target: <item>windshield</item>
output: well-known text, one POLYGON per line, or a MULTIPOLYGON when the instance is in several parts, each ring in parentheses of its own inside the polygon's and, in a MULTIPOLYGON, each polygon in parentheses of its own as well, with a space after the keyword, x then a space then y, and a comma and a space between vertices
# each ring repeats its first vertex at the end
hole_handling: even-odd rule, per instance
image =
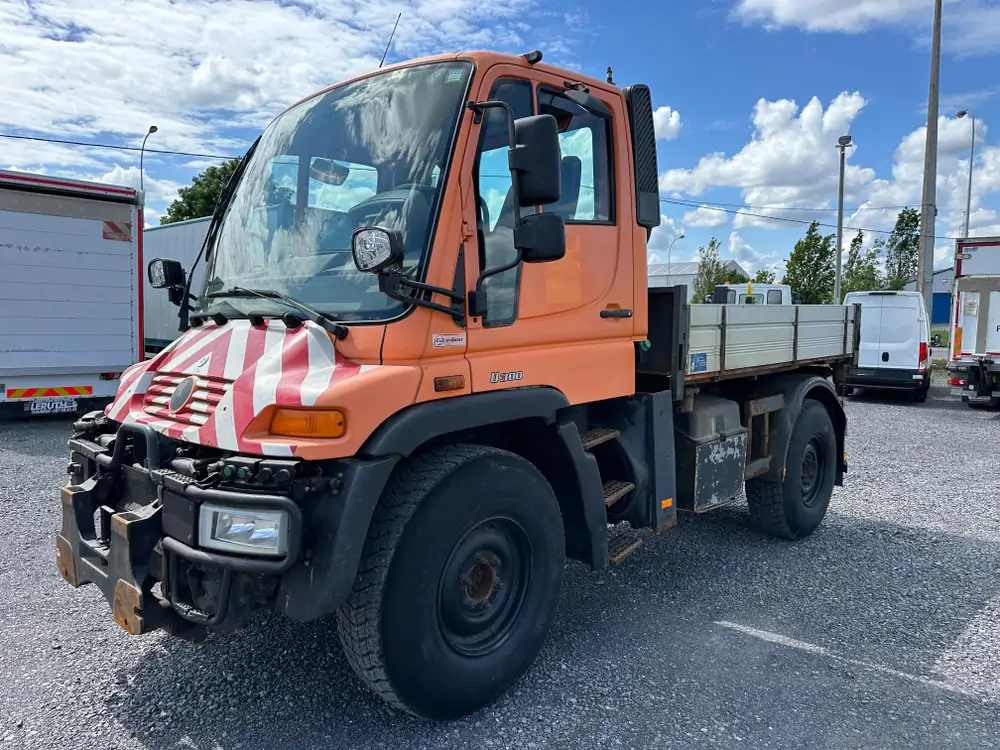
POLYGON ((207 295, 237 286, 280 291, 340 320, 381 320, 400 313, 404 305, 379 291, 377 275, 356 272, 351 252, 352 231, 361 226, 380 226, 400 230, 404 242, 403 272, 413 278, 421 278, 443 189, 440 178, 447 166, 458 122, 467 94, 472 64, 450 61, 390 71, 338 87, 298 104, 275 119, 265 131, 233 196, 207 262, 205 287, 199 305, 201 313, 285 312, 277 302, 256 297, 211 298, 207 295))

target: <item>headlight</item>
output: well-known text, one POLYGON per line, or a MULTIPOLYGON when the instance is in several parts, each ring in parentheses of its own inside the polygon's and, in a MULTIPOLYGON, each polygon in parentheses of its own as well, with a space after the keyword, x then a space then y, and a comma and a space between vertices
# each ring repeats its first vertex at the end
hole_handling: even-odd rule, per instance
POLYGON ((244 509, 204 503, 200 507, 199 524, 199 543, 201 547, 242 554, 281 556, 287 553, 289 517, 285 510, 244 509))

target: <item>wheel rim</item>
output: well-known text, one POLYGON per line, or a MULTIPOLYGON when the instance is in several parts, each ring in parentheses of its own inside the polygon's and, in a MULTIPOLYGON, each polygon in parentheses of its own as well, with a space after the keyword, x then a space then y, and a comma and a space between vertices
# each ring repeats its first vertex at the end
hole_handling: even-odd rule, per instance
POLYGON ((438 594, 438 623, 445 642, 458 653, 467 656, 481 656, 495 650, 505 642, 519 621, 526 599, 532 572, 531 547, 526 532, 517 522, 507 518, 494 518, 480 523, 468 531, 454 547, 442 571, 438 594))
POLYGON ((808 507, 812 506, 818 501, 824 483, 825 475, 824 446, 818 437, 814 437, 807 443, 803 457, 800 474, 801 492, 803 504, 808 507))

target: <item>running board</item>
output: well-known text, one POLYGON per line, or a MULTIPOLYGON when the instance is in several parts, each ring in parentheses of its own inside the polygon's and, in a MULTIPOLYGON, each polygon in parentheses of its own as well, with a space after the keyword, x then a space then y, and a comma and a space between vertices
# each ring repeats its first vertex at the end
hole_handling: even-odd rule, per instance
POLYGON ((606 507, 610 507, 633 491, 635 487, 634 483, 616 480, 611 480, 604 483, 603 488, 604 503, 606 507))
POLYGON ((643 544, 643 540, 634 529, 627 527, 608 531, 608 561, 611 566, 618 566, 643 544))
POLYGON ((583 444, 584 450, 588 451, 606 442, 616 439, 621 434, 619 430, 609 428, 597 427, 587 431, 581 438, 583 444))

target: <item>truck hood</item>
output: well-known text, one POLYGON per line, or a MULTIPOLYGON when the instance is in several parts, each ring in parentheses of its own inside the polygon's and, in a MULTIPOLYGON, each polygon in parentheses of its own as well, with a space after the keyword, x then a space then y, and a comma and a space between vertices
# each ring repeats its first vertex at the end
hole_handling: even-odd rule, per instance
POLYGON ((167 437, 211 447, 260 455, 294 456, 295 444, 244 440, 244 432, 262 410, 272 406, 312 406, 325 391, 339 382, 379 367, 354 363, 339 355, 328 332, 310 321, 297 328, 288 328, 281 320, 268 320, 256 327, 247 320, 232 320, 220 326, 213 323, 188 331, 152 359, 138 363, 123 373, 117 397, 104 413, 115 422, 146 424, 167 437))

